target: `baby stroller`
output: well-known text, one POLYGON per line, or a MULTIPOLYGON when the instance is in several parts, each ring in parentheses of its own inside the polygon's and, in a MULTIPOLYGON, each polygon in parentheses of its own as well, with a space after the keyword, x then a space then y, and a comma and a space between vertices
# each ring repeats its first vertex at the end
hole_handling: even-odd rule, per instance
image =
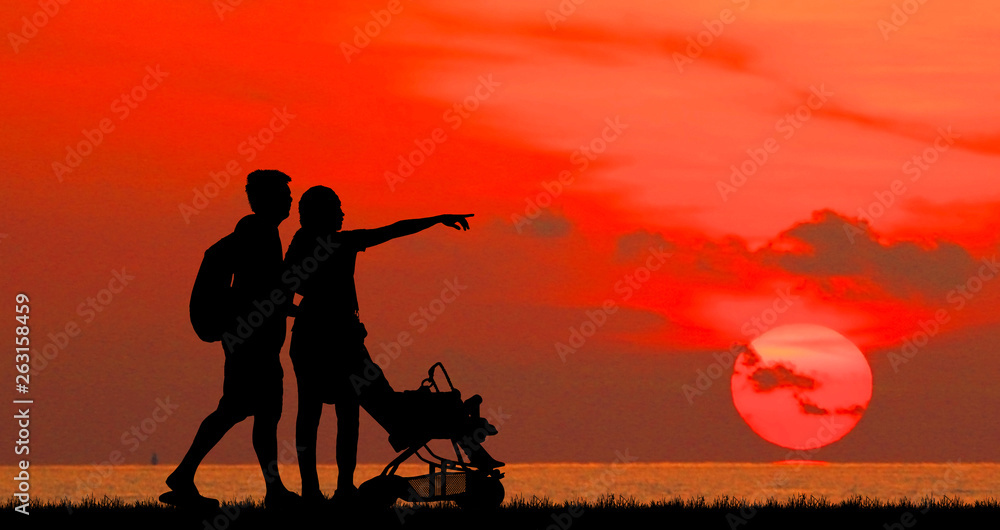
POLYGON ((389 507, 398 499, 413 502, 453 501, 461 507, 472 509, 496 509, 503 501, 505 493, 500 481, 505 475, 497 469, 505 464, 492 458, 480 444, 488 437, 497 434, 496 428, 480 415, 481 396, 477 395, 463 401, 459 390, 454 387, 442 363, 438 362, 433 365, 417 390, 391 393, 391 413, 377 414, 384 419, 379 422, 389 433, 389 443, 398 454, 383 470, 381 474, 361 484, 359 490, 360 497, 375 506, 389 507), (430 466, 427 475, 404 477, 396 474, 400 464, 414 456, 430 466), (434 439, 450 440, 455 453, 454 459, 438 456, 427 445, 434 439), (448 383, 448 391, 440 389, 435 379, 435 372, 438 367, 448 383))

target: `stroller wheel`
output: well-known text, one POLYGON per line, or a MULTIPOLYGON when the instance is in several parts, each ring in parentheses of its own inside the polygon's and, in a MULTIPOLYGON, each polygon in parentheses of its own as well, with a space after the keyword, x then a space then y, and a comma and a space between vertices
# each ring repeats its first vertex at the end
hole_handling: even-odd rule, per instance
POLYGON ((382 509, 386 509, 392 506, 398 498, 405 496, 407 486, 407 482, 404 478, 394 475, 388 475, 384 476, 377 476, 361 484, 358 489, 359 498, 364 503, 374 508, 382 509))
POLYGON ((503 502, 505 495, 505 490, 499 478, 485 477, 470 484, 469 490, 463 495, 455 500, 456 504, 463 510, 484 512, 497 510, 503 502))

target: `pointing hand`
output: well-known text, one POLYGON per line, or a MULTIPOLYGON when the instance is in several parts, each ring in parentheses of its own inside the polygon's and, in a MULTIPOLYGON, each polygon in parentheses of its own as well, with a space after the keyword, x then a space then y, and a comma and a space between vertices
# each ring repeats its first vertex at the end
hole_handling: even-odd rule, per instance
POLYGON ((449 226, 457 230, 469 230, 469 226, 467 218, 475 215, 473 214, 463 214, 457 215, 455 214, 441 215, 441 223, 447 226, 449 226))

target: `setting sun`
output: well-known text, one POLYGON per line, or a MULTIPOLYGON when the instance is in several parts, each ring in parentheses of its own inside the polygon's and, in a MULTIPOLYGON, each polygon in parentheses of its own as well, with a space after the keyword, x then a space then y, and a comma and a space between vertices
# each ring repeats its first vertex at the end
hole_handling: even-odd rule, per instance
POLYGON ((739 413, 753 431, 769 442, 795 450, 814 450, 839 440, 854 428, 868 407, 872 394, 872 377, 871 370, 861 351, 849 340, 835 331, 818 325, 797 324, 783 326, 770 330, 751 342, 750 346, 736 361, 731 381, 733 400, 739 413))

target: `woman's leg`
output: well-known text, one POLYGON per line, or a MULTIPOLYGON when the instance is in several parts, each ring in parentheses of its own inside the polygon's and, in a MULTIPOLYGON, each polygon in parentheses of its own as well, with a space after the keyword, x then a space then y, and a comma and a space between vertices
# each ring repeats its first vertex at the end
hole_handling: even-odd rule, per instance
POLYGON ((360 404, 389 434, 393 434, 395 421, 399 413, 398 409, 399 405, 396 394, 379 366, 375 364, 366 348, 362 345, 365 369, 362 373, 364 378, 365 384, 356 390, 360 404))
POLYGON ((357 401, 352 400, 340 399, 335 405, 337 420, 336 460, 338 467, 338 475, 337 490, 350 493, 354 488, 353 478, 357 460, 357 451, 359 435, 359 414, 360 407, 357 401))
POLYGON ((318 479, 317 466, 316 461, 318 424, 321 416, 323 403, 303 390, 300 384, 299 388, 298 409, 296 421, 296 444, 299 467, 302 485, 302 497, 317 497, 322 495, 318 479))

